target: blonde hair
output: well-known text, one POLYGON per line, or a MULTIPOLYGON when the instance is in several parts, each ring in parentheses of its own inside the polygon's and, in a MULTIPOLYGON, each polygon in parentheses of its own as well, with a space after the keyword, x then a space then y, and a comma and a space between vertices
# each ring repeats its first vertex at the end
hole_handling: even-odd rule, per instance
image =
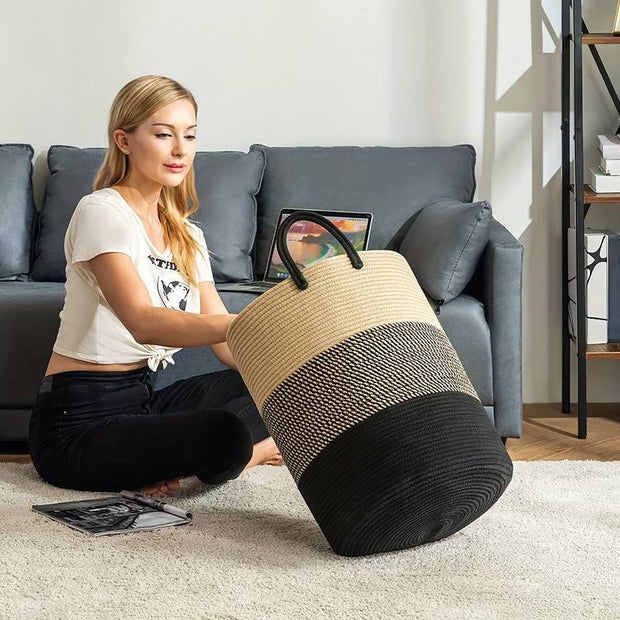
MULTIPOLYGON (((121 88, 111 105, 108 127, 108 148, 103 162, 96 175, 93 186, 93 190, 105 188, 122 182, 128 172, 128 155, 122 152, 115 142, 113 133, 120 128, 129 134, 162 107, 181 98, 186 98, 192 103, 197 117, 198 106, 191 92, 177 82, 169 78, 155 75, 146 75, 134 79, 121 88)), ((195 185, 195 175, 193 165, 181 183, 175 187, 162 187, 157 207, 165 238, 172 252, 173 258, 179 272, 183 274, 193 286, 197 285, 196 272, 196 251, 203 251, 186 223, 189 217, 199 209, 199 203, 195 185)))

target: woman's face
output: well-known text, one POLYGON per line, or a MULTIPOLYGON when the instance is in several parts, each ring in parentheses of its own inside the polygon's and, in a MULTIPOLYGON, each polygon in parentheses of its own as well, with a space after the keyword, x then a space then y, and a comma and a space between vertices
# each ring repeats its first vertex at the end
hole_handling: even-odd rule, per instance
POLYGON ((147 179, 164 186, 175 187, 182 182, 192 165, 196 149, 196 120, 194 107, 188 99, 184 98, 175 101, 161 108, 131 133, 118 130, 117 142, 123 151, 129 151, 129 173, 137 182, 141 176, 143 181, 147 179), (172 168, 171 164, 183 167, 172 168))

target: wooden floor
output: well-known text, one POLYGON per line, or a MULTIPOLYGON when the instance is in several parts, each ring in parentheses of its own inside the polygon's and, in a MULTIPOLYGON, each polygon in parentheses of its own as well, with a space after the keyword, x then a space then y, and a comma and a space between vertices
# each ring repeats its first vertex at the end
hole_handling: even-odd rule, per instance
MULTIPOLYGON (((523 432, 521 438, 509 438, 506 447, 512 459, 516 461, 553 460, 586 460, 609 461, 620 460, 620 403, 589 403, 588 408, 588 435, 586 439, 577 439, 577 425, 576 404, 572 404, 572 414, 562 414, 560 404, 532 404, 524 405, 524 417, 523 432)), ((31 462, 26 443, 9 445, 0 443, 0 462, 16 462, 27 463, 31 462)))
POLYGON ((528 461, 539 460, 585 460, 608 461, 620 460, 620 403, 588 403, 587 439, 578 439, 577 405, 573 402, 570 414, 562 414, 560 403, 556 404, 532 404, 524 405, 523 435, 517 439, 509 438, 506 445, 512 459, 528 461))

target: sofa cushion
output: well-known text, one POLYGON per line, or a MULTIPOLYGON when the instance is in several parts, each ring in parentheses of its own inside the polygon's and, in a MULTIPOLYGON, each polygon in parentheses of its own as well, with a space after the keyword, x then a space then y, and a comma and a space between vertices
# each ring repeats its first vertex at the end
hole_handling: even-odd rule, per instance
MULTIPOLYGON (((34 404, 38 383, 44 374, 59 327, 59 314, 63 305, 65 290, 63 283, 29 282, 0 282, 0 358, 0 410, 15 412, 27 412, 34 404)), ((490 333, 482 303, 470 295, 462 294, 442 307, 438 319, 453 345, 474 388, 491 418, 493 399, 490 333)), ((180 379, 227 368, 214 357, 210 347, 187 347, 175 354, 175 364, 154 374, 154 388, 161 389, 180 379)), ((0 433, 4 440, 27 440, 27 416, 16 416, 13 423, 0 411, 0 419, 3 423, 0 433)), ((228 310, 237 314, 255 298, 256 294, 222 291, 220 294, 228 310)))
MULTIPOLYGON (((256 230, 256 195, 259 191, 265 164, 263 153, 219 152, 197 152, 194 161, 195 181, 200 209, 189 217, 204 231, 207 244, 212 253, 210 257, 215 282, 246 281, 252 279, 252 251, 256 230)), ((105 155, 105 148, 81 148, 54 144, 48 151, 47 157, 50 174, 38 229, 34 263, 31 276, 34 281, 65 282, 64 236, 72 214, 81 197, 92 192, 94 179, 105 155)))
POLYGON ((203 230, 209 250, 213 253, 210 257, 215 282, 249 281, 253 279, 252 249, 254 245, 256 233, 257 195, 260 189, 265 167, 265 158, 263 152, 247 153, 232 151, 221 152, 197 152, 194 161, 197 194, 199 198, 199 210, 189 217, 203 230))
POLYGON ((3 190, 0 194, 0 245, 3 249, 0 253, 0 281, 18 280, 26 281, 30 272, 32 248, 32 240, 36 218, 36 211, 33 199, 32 180, 32 158, 34 151, 30 144, 0 144, 0 186, 3 190))
POLYGON ((476 185, 474 173, 476 154, 472 145, 444 147, 375 147, 338 146, 328 147, 270 147, 260 144, 252 144, 250 151, 263 151, 266 156, 266 169, 258 199, 258 228, 255 252, 255 274, 260 277, 264 275, 271 242, 280 209, 285 207, 307 209, 366 211, 374 214, 368 249, 397 249, 415 213, 427 204, 441 198, 450 198, 464 202, 472 201, 476 185))
POLYGON ((444 303, 458 296, 471 279, 489 237, 489 229, 492 213, 489 203, 485 201, 465 204, 457 201, 443 200, 428 205, 421 210, 413 221, 401 244, 399 251, 406 259, 425 293, 440 303, 444 303))
POLYGON ((92 185, 97 171, 102 162, 105 150, 101 148, 81 148, 59 145, 51 145, 47 153, 47 159, 50 176, 47 185, 44 203, 39 216, 35 246, 35 254, 31 277, 35 281, 64 282, 66 262, 64 254, 64 236, 69 222, 75 208, 81 197, 92 192, 92 185))
POLYGON ((492 411, 488 407, 494 403, 491 339, 490 329, 486 320, 484 305, 477 299, 469 295, 462 294, 441 307, 441 311, 437 318, 445 331, 456 351, 463 367, 487 412, 492 420, 492 411))
POLYGON ((49 282, 0 282, 0 407, 8 408, 31 407, 35 400, 38 383, 45 373, 57 334, 60 322, 59 314, 63 306, 65 291, 64 284, 49 282))
MULTIPOLYGON (((65 292, 65 283, 45 282, 0 282, 0 409, 29 408, 34 404, 38 383, 45 373, 60 324, 60 313, 63 307, 65 292)), ((228 368, 214 357, 211 346, 185 347, 175 355, 175 364, 157 372, 154 377, 154 387, 159 390, 179 379, 228 368)), ((238 313, 258 296, 252 293, 232 292, 221 291, 220 295, 229 312, 238 313)))

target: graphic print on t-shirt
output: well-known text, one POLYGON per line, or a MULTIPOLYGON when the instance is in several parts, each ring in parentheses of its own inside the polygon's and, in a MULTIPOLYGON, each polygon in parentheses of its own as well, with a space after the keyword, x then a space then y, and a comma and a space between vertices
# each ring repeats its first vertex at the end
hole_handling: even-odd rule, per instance
POLYGON ((190 288, 186 283, 173 278, 162 279, 162 277, 158 275, 157 287, 160 297, 167 308, 175 309, 185 311, 187 304, 187 298, 190 288))
POLYGON ((153 265, 163 269, 177 270, 177 266, 173 261, 169 261, 153 257, 153 256, 149 254, 148 257, 149 260, 153 265))

